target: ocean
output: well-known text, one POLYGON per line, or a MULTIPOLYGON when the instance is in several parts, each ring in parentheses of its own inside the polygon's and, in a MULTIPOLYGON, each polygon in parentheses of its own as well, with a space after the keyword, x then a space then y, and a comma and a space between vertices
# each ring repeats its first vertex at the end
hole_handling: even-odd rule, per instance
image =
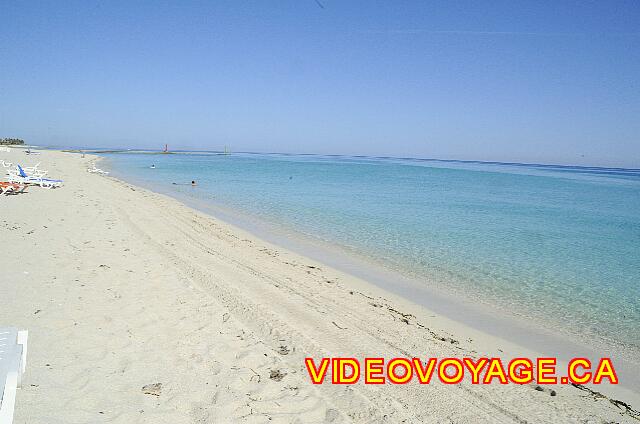
POLYGON ((303 237, 373 263, 416 282, 420 286, 482 304, 496 311, 554 328, 572 339, 629 352, 631 358, 640 351, 640 169, 631 169, 431 160, 310 155, 185 153, 168 155, 120 153, 104 155, 107 167, 120 178, 195 204, 218 206, 232 215, 246 217, 292 237, 303 237))

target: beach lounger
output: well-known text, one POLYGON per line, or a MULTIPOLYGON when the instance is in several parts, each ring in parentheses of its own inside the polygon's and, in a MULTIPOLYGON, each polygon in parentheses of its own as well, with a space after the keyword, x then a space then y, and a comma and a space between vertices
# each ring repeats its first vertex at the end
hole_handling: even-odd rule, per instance
POLYGON ((2 190, 2 194, 4 194, 8 192, 19 193, 25 192, 27 186, 23 184, 20 184, 9 182, 0 181, 0 189, 2 190))
POLYGON ((39 178, 30 178, 32 177, 25 178, 17 174, 13 173, 9 173, 7 178, 9 182, 19 184, 25 185, 32 184, 38 185, 45 188, 51 188, 56 187, 59 185, 50 184, 45 181, 39 178))
POLYGON ((108 175, 109 173, 109 172, 101 170, 101 169, 95 167, 95 165, 94 164, 92 169, 87 169, 88 172, 93 173, 97 173, 105 175, 108 175))
POLYGON ((0 424, 11 424, 13 421, 13 417, 17 388, 21 387, 22 377, 26 369, 26 364, 28 331, 19 331, 14 328, 0 328, 0 424))
POLYGON ((22 167, 23 171, 32 177, 35 177, 40 178, 45 176, 48 172, 49 171, 45 171, 38 168, 40 164, 40 162, 35 165, 31 167, 22 167))
POLYGON ((17 165, 17 172, 9 172, 9 180, 12 182, 24 184, 35 184, 40 186, 44 188, 48 188, 61 187, 63 180, 57 180, 31 176, 27 175, 24 170, 20 165, 17 165))
POLYGON ((0 182, 0 188, 1 194, 16 193, 20 193, 24 192, 27 186, 9 182, 0 182))
POLYGON ((0 194, 6 194, 15 190, 13 183, 0 183, 0 194))

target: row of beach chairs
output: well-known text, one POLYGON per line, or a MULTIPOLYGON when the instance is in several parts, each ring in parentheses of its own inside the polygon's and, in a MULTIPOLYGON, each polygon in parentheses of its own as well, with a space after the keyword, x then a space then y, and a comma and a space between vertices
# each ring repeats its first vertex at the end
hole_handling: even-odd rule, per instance
POLYGON ((0 189, 2 189, 2 194, 12 194, 24 192, 26 186, 31 184, 50 189, 62 186, 63 181, 58 179, 45 178, 48 172, 39 168, 40 162, 32 167, 22 167, 0 159, 0 164, 5 170, 8 181, 0 183, 0 189))

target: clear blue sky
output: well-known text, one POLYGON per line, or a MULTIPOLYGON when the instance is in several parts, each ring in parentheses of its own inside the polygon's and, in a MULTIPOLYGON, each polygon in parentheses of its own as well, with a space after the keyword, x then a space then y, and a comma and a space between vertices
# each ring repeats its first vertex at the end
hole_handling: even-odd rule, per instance
POLYGON ((317 0, 184 2, 84 1, 23 2, 0 0, 0 136, 22 137, 35 144, 158 148, 168 142, 172 148, 220 149, 227 144, 234 150, 332 153, 613 165, 640 167, 640 1, 556 1, 426 2, 317 0))

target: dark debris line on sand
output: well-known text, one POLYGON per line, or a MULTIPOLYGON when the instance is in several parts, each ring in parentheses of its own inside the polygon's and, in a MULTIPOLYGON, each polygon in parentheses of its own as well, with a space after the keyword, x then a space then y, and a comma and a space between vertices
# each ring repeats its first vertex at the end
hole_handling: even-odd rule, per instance
POLYGON ((634 409, 629 405, 625 402, 610 398, 605 395, 601 393, 591 389, 583 385, 579 384, 572 383, 571 385, 576 388, 580 390, 584 391, 588 393, 595 399, 608 399, 610 403, 620 409, 625 413, 630 416, 640 421, 640 411, 634 409))

